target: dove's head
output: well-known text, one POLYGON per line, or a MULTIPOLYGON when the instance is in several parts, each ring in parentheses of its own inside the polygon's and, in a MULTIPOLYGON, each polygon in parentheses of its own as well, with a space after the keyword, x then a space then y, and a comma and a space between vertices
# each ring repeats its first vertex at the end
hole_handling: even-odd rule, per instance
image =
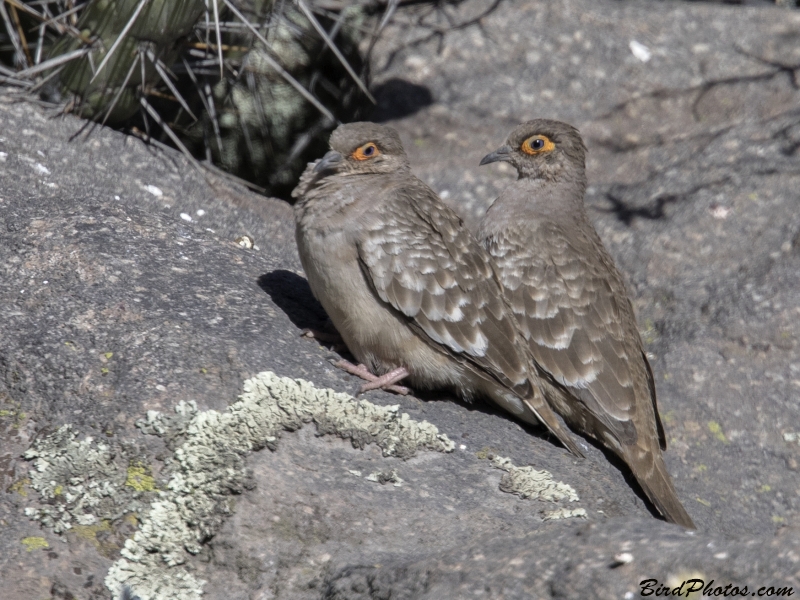
POLYGON ((576 179, 581 181, 585 180, 585 158, 586 148, 577 129, 565 123, 553 120, 537 119, 523 123, 514 129, 503 146, 483 158, 480 165, 498 161, 510 162, 517 170, 520 178, 529 178, 556 181, 567 179, 576 179))
POLYGON ((369 122, 357 122, 340 125, 332 134, 330 140, 331 149, 315 166, 314 171, 321 175, 334 174, 344 174, 391 173, 408 168, 408 160, 398 134, 393 128, 369 122))

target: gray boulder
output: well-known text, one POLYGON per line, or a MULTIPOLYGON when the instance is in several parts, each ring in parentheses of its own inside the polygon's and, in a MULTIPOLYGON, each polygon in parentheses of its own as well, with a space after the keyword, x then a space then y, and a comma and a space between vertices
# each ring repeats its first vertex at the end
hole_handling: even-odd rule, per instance
POLYGON ((311 599, 422 598, 635 598, 647 579, 672 589, 691 579, 728 589, 800 588, 797 533, 800 522, 800 303, 800 260, 798 71, 800 12, 699 4, 570 0, 501 2, 486 15, 487 3, 476 0, 445 8, 457 27, 446 30, 423 12, 407 27, 398 19, 375 49, 373 69, 381 103, 375 116, 400 130, 416 171, 474 224, 512 174, 476 164, 520 121, 536 116, 564 119, 580 127, 589 148, 589 210, 606 244, 627 277, 655 374, 670 447, 665 456, 679 494, 700 529, 692 534, 655 519, 621 463, 586 441, 586 460, 576 461, 539 429, 521 425, 487 404, 468 405, 442 394, 402 397, 374 391, 353 402, 359 382, 329 365, 337 350, 300 336, 302 328, 326 329, 325 315, 310 294, 296 255, 290 206, 199 174, 181 156, 104 129, 69 141, 82 123, 0 94, 0 563, 0 596, 12 598, 109 598, 125 581, 139 598, 311 599))

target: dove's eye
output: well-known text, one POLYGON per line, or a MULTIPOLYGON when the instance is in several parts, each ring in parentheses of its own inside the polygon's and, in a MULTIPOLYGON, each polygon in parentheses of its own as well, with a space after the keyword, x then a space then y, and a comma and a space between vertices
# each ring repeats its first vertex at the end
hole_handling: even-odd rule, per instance
POLYGON ((377 147, 375 143, 370 142, 358 148, 351 154, 352 158, 359 160, 365 160, 376 157, 381 154, 377 147))
POLYGON ((541 135, 535 135, 525 140, 521 146, 521 150, 525 153, 531 155, 552 151, 555 147, 555 145, 547 136, 541 135))

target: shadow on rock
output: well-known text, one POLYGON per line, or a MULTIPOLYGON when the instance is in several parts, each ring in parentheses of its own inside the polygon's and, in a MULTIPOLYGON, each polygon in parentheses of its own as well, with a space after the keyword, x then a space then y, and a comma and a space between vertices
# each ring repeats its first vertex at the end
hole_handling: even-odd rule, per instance
POLYGON ((611 192, 606 194, 606 199, 611 203, 611 209, 606 211, 613 213, 617 219, 628 226, 632 225, 635 218, 641 218, 649 220, 658 220, 666 218, 666 214, 665 207, 680 201, 681 197, 675 194, 662 195, 654 199, 650 204, 643 206, 634 206, 624 200, 619 196, 611 192))
POLYGON ((374 93, 377 103, 368 117, 373 121, 380 123, 413 115, 421 109, 432 104, 434 100, 431 92, 427 87, 415 84, 399 78, 392 78, 376 87, 374 93))
POLYGON ((275 304, 281 309, 298 328, 303 329, 323 330, 329 328, 325 311, 313 295, 306 279, 288 270, 276 270, 259 277, 257 281, 259 287, 267 293, 275 304))

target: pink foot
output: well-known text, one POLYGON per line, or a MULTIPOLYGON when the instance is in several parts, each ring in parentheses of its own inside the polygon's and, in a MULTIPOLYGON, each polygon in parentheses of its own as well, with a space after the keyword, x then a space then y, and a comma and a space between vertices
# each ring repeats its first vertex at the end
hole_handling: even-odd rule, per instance
POLYGON ((375 389, 386 389, 390 386, 392 386, 409 375, 409 371, 404 367, 399 367, 361 386, 361 393, 375 389))
POLYGON ((400 395, 406 395, 410 393, 409 388, 395 384, 410 374, 404 367, 395 369, 384 375, 379 377, 371 373, 364 364, 355 365, 343 359, 333 363, 333 365, 361 378, 369 382, 362 386, 358 393, 362 393, 374 389, 382 389, 396 393, 400 395))

